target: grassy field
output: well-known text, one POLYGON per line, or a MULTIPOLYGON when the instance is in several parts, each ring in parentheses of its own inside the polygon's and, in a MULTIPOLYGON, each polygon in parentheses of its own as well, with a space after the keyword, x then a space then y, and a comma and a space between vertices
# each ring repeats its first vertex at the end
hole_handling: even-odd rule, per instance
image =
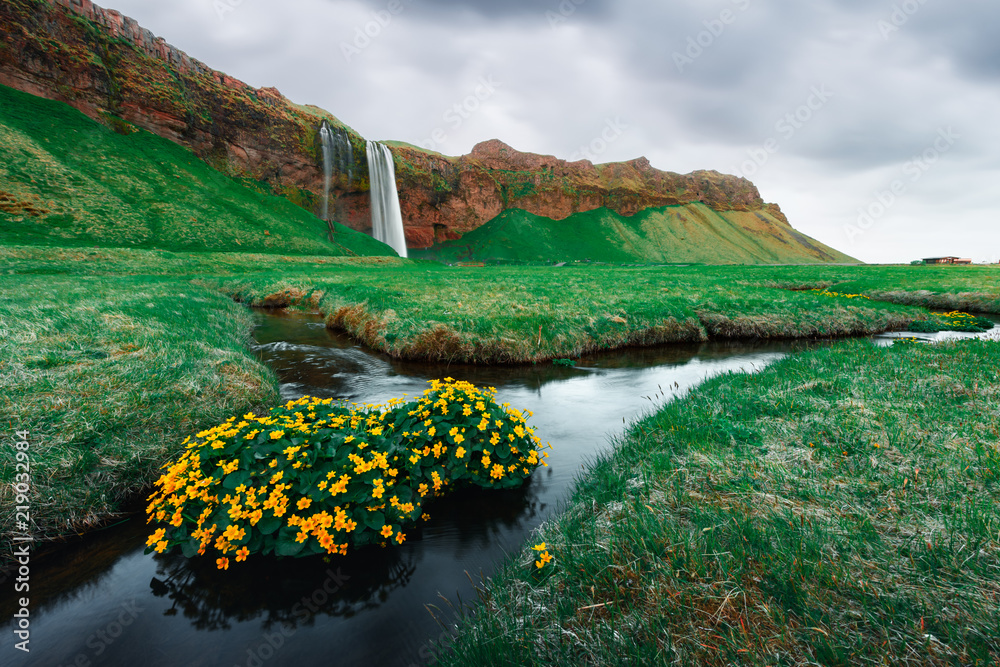
POLYGON ((595 350, 668 342, 696 341, 711 338, 779 338, 859 335, 904 328, 911 321, 926 317, 926 310, 876 300, 825 297, 803 289, 829 286, 849 280, 836 291, 852 295, 860 278, 893 293, 885 296, 902 302, 932 306, 947 302, 950 308, 974 305, 987 312, 1000 312, 1000 271, 991 267, 972 267, 956 272, 938 267, 616 267, 604 266, 447 268, 425 263, 343 271, 304 270, 206 279, 203 283, 245 302, 260 305, 300 305, 325 314, 331 327, 343 329, 372 348, 396 357, 480 363, 513 363, 572 357, 595 350))
POLYGON ((14 448, 7 445, 15 430, 28 430, 31 447, 31 513, 38 539, 70 534, 101 524, 159 475, 159 467, 176 452, 183 437, 247 409, 269 407, 277 400, 277 383, 272 373, 253 358, 247 347, 253 316, 248 310, 215 293, 170 279, 0 275, 0 414, 4 446, 0 453, 0 512, 5 543, 12 533, 15 507, 13 494, 14 448))
POLYGON ((93 247, 165 248, 174 251, 220 251, 322 255, 395 255, 394 251, 369 236, 334 223, 332 237, 328 224, 283 198, 266 194, 253 182, 239 182, 211 168, 189 150, 109 116, 107 126, 94 121, 65 104, 42 99, 0 85, 0 239, 4 244, 93 247))
MULTIPOLYGON (((1000 310, 997 269, 976 267, 619 267, 603 266, 458 268, 386 257, 361 258, 0 245, 0 421, 8 433, 27 428, 33 436, 38 504, 33 509, 40 539, 80 531, 115 514, 137 490, 148 484, 186 435, 252 406, 267 406, 275 400, 275 378, 248 353, 249 310, 233 301, 325 312, 330 326, 343 328, 374 348, 397 356, 496 363, 572 357, 587 350, 716 337, 822 336, 860 334, 901 327, 928 314, 919 307, 781 289, 829 286, 847 280, 901 293, 900 301, 929 297, 985 304, 993 312, 1000 310)), ((9 510, 1 515, 3 536, 11 534, 10 481, 14 472, 9 447, 0 456, 0 500, 9 510)))
POLYGON ((577 483, 572 499, 555 520, 542 526, 531 544, 543 542, 554 560, 539 570, 533 562, 540 553, 528 548, 491 581, 440 664, 448 665, 885 665, 992 665, 1000 661, 1000 458, 1000 348, 996 342, 968 341, 937 346, 905 342, 886 349, 861 340, 790 357, 755 375, 734 374, 715 379, 632 425, 611 453, 593 463, 577 483))
POLYGON ((703 204, 651 208, 627 217, 605 208, 573 214, 563 220, 553 220, 518 209, 506 210, 496 218, 455 241, 447 241, 426 250, 414 250, 410 255, 448 261, 479 260, 547 261, 551 262, 581 260, 624 263, 635 262, 707 263, 712 264, 762 264, 844 262, 853 263, 858 261, 798 232, 768 212, 715 211, 703 204))

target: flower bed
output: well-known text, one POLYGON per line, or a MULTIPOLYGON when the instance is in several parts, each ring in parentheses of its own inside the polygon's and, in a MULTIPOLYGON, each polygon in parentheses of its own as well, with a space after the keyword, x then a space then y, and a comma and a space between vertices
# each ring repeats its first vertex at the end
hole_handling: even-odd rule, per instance
POLYGON ((292 401, 262 417, 247 414, 200 433, 187 442, 187 450, 158 481, 147 508, 148 521, 158 525, 147 541, 147 553, 179 548, 188 557, 213 551, 220 569, 228 569, 231 556, 238 562, 255 553, 283 556, 346 553, 349 548, 370 544, 402 543, 410 526, 429 517, 421 510, 427 499, 444 494, 449 487, 465 483, 487 488, 519 487, 548 456, 525 419, 531 415, 495 402, 495 389, 482 390, 468 383, 447 378, 436 382, 417 400, 394 399, 385 405, 357 405, 307 397, 292 401))

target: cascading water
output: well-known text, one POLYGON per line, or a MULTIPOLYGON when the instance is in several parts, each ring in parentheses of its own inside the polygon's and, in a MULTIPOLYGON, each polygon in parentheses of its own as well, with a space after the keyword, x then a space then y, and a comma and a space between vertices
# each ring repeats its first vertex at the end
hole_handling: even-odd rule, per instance
POLYGON ((378 142, 368 141, 366 150, 369 168, 373 235, 376 239, 390 246, 402 257, 407 257, 407 251, 399 202, 396 186, 393 157, 389 148, 378 142))
POLYGON ((329 201, 334 169, 340 174, 346 174, 346 185, 345 189, 349 189, 353 178, 353 148, 348 137, 343 134, 341 130, 333 130, 325 119, 321 125, 319 133, 323 158, 324 182, 324 190, 322 216, 323 220, 330 222, 329 201))

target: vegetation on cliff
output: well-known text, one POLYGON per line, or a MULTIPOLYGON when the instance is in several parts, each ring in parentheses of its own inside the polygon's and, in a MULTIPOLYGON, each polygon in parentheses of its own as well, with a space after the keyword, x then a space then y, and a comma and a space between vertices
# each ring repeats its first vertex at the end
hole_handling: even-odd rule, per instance
POLYGON ((455 240, 442 242, 426 250, 414 250, 413 256, 449 261, 484 261, 557 262, 585 260, 615 263, 652 262, 721 264, 783 264, 857 261, 796 231, 767 211, 715 211, 703 204, 695 204, 645 209, 628 218, 605 208, 574 214, 563 220, 553 220, 515 209, 505 211, 495 219, 455 240))
MULTIPOLYGON (((0 82, 51 99, 60 100, 126 133, 135 125, 187 148, 221 173, 240 179, 267 193, 280 195, 311 212, 319 212, 324 183, 318 128, 324 119, 350 142, 354 152, 349 177, 339 172, 333 180, 334 219, 355 230, 370 230, 369 183, 364 139, 328 112, 316 107, 293 104, 273 88, 255 88, 189 57, 118 12, 95 5, 89 0, 52 2, 41 0, 11 0, 0 6, 0 82)), ((644 158, 598 165, 518 151, 496 139, 479 143, 469 155, 453 158, 400 143, 393 143, 407 241, 411 248, 425 248, 438 241, 457 238, 510 209, 521 209, 554 220, 603 207, 628 217, 649 208, 701 204, 718 213, 756 213, 783 219, 775 204, 765 204, 750 180, 702 170, 683 175, 656 169, 644 158)), ((812 242, 792 233, 792 246, 812 242)), ((746 260, 761 261, 759 252, 746 260)))
POLYGON ((70 246, 108 246, 200 251, 233 251, 322 255, 394 255, 393 250, 369 236, 336 224, 332 235, 326 223, 283 198, 269 194, 254 181, 239 182, 209 167, 185 148, 117 119, 112 128, 94 121, 64 103, 50 101, 0 86, 0 153, 4 157, 0 170, 0 240, 6 244, 36 244, 70 246))

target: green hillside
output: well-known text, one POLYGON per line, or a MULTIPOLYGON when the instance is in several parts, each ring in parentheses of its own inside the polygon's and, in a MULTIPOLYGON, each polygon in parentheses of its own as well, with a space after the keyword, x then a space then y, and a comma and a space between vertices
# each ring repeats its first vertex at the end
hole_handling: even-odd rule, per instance
POLYGON ((306 255, 396 255, 392 249, 368 236, 336 224, 332 244, 326 223, 283 198, 265 194, 254 182, 242 183, 214 170, 185 148, 111 117, 106 125, 94 121, 69 106, 0 86, 0 243, 26 245, 127 247, 189 251, 228 251, 306 255))
POLYGON ((616 263, 649 262, 725 264, 789 264, 857 261, 798 232, 766 211, 746 212, 737 211, 717 212, 700 203, 647 209, 631 217, 625 217, 605 208, 574 214, 563 220, 553 220, 518 209, 507 210, 487 224, 468 233, 458 240, 437 245, 425 251, 414 251, 410 254, 450 261, 473 260, 556 261, 590 260, 616 263))

